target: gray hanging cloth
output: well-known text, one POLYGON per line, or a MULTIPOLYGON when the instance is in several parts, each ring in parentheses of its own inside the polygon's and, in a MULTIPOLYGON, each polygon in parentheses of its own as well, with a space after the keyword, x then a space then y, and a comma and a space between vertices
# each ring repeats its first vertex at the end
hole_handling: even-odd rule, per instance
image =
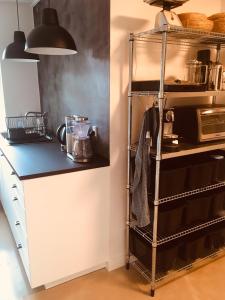
POLYGON ((133 183, 132 190, 132 213, 136 216, 137 220, 137 226, 142 227, 149 225, 150 221, 150 213, 148 199, 148 188, 150 180, 150 153, 151 137, 156 128, 152 128, 153 121, 152 123, 153 118, 152 114, 156 112, 151 108, 145 111, 142 123, 139 139, 138 146, 135 159, 135 167, 133 183))

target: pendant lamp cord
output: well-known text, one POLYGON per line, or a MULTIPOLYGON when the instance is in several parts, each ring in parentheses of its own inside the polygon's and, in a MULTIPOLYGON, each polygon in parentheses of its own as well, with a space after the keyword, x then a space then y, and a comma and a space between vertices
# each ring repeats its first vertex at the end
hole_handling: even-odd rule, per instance
POLYGON ((20 30, 20 26, 19 17, 19 11, 18 4, 18 0, 16 0, 17 12, 17 16, 18 28, 18 32, 20 30))
POLYGON ((50 0, 48 0, 48 6, 50 9, 50 0))

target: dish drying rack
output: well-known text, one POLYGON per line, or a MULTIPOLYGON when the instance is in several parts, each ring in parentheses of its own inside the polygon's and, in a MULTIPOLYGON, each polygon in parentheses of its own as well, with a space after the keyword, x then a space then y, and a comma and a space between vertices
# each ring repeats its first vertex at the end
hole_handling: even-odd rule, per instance
POLYGON ((44 113, 38 112, 29 112, 22 116, 6 117, 5 119, 6 123, 8 139, 11 140, 15 140, 32 139, 42 137, 46 135, 47 131, 47 125, 48 121, 47 114, 45 111, 44 113))

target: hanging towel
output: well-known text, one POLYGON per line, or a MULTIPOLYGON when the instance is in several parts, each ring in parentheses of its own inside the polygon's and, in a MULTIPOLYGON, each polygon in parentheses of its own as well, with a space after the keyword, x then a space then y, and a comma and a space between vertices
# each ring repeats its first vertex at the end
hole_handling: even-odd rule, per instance
POLYGON ((135 167, 133 183, 132 192, 132 203, 131 207, 132 209, 132 213, 136 216, 137 220, 137 226, 142 227, 149 225, 150 221, 150 215, 148 199, 148 180, 150 180, 150 150, 151 138, 150 125, 151 119, 150 121, 152 110, 150 109, 144 113, 139 139, 138 146, 135 159, 135 167))

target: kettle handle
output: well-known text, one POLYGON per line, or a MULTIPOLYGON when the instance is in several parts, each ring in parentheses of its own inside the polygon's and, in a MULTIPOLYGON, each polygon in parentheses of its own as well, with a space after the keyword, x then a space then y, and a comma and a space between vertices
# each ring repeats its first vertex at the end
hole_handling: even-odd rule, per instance
POLYGON ((56 133, 56 135, 58 139, 61 144, 66 145, 66 143, 63 139, 62 141, 61 135, 61 131, 64 130, 62 129, 66 127, 66 124, 65 123, 61 125, 57 128, 56 133))

